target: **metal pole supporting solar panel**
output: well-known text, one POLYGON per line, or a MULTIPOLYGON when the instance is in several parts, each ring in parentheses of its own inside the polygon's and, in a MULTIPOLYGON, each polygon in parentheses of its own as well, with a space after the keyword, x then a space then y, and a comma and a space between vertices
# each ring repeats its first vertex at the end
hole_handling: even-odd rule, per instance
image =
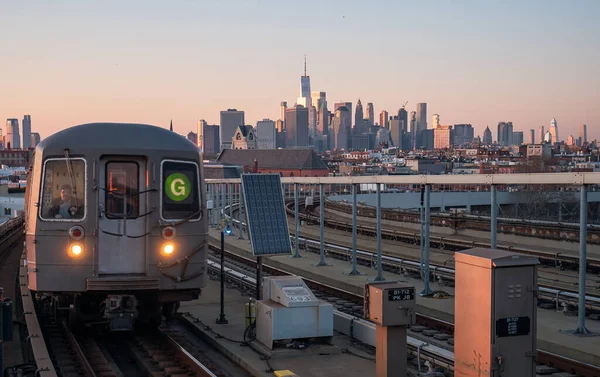
POLYGON ((358 185, 353 183, 352 188, 352 195, 353 199, 352 210, 352 269, 348 275, 358 275, 360 274, 357 268, 357 207, 357 197, 358 185))
POLYGON ((258 302, 261 298, 261 290, 262 270, 262 256, 257 256, 256 277, 256 299, 258 302))
POLYGON ((578 327, 573 333, 582 335, 591 333, 585 326, 585 305, 586 283, 586 270, 587 248, 587 225, 588 221, 587 214, 587 208, 588 204, 587 195, 587 189, 586 185, 582 185, 580 189, 580 244, 579 267, 579 291, 578 314, 578 327))
POLYGON ((498 214, 497 198, 496 185, 491 185, 491 212, 490 216, 491 224, 491 249, 496 249, 497 245, 497 212, 498 214))
POLYGON ((327 266, 325 261, 324 246, 324 210, 325 202, 324 189, 324 185, 320 183, 319 187, 320 201, 320 262, 315 266, 327 266))
POLYGON ((381 218, 381 186, 378 182, 376 185, 376 206, 377 228, 377 276, 374 281, 381 281, 385 280, 382 274, 382 250, 381 233, 382 229, 381 218))

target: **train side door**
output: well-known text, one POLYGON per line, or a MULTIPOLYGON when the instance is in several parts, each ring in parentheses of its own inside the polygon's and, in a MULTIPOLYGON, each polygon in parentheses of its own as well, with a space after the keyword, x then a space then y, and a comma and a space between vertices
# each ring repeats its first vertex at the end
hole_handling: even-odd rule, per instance
POLYGON ((98 237, 99 241, 98 252, 98 274, 142 274, 146 272, 146 215, 147 210, 146 201, 147 195, 143 194, 146 189, 146 161, 140 158, 108 157, 100 160, 99 185, 102 188, 99 192, 99 203, 100 209, 98 237))

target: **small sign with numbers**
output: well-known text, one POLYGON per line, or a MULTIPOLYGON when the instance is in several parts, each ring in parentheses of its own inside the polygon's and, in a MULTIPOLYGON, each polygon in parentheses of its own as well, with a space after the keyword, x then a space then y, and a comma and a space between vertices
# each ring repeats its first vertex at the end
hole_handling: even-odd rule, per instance
POLYGON ((415 298, 415 289, 411 287, 412 288, 406 288, 390 289, 388 292, 388 301, 403 301, 414 300, 415 298))
POLYGON ((531 324, 530 317, 511 317, 507 318, 503 318, 497 319, 496 324, 496 336, 499 337, 522 336, 530 334, 531 324))

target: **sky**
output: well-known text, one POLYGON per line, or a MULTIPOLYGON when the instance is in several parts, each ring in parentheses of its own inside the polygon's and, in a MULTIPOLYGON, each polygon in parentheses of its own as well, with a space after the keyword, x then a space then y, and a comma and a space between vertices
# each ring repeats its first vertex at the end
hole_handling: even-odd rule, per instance
POLYGON ((265 118, 278 119, 281 100, 293 104, 299 95, 305 53, 313 91, 326 91, 329 108, 339 101, 374 103, 375 113, 396 111, 406 102, 410 113, 419 101, 428 103, 428 127, 432 127, 431 115, 439 114, 441 124, 471 123, 479 136, 488 124, 496 141, 497 122, 512 121, 515 130, 525 131, 549 125, 552 118, 557 118, 561 140, 578 133, 579 124, 587 124, 589 139, 600 138, 600 0, 461 1, 457 0, 389 1, 314 0, 292 1, 225 0, 169 1, 81 1, 9 0, 0 2, 0 119, 18 118, 20 124, 24 114, 31 114, 33 130, 45 137, 69 126, 98 121, 148 123, 168 128, 171 118, 175 131, 184 134, 195 130, 199 118, 218 125, 219 111, 232 108, 245 111, 247 125, 265 118))

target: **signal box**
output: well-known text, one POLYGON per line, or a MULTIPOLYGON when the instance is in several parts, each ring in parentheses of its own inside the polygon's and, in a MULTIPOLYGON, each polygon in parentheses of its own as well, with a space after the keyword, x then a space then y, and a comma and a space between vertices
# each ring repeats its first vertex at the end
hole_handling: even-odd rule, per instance
POLYGON ((537 267, 539 260, 534 257, 493 249, 475 248, 455 253, 455 330, 454 337, 455 369, 454 373, 463 377, 506 376, 536 377, 537 285, 537 267))

